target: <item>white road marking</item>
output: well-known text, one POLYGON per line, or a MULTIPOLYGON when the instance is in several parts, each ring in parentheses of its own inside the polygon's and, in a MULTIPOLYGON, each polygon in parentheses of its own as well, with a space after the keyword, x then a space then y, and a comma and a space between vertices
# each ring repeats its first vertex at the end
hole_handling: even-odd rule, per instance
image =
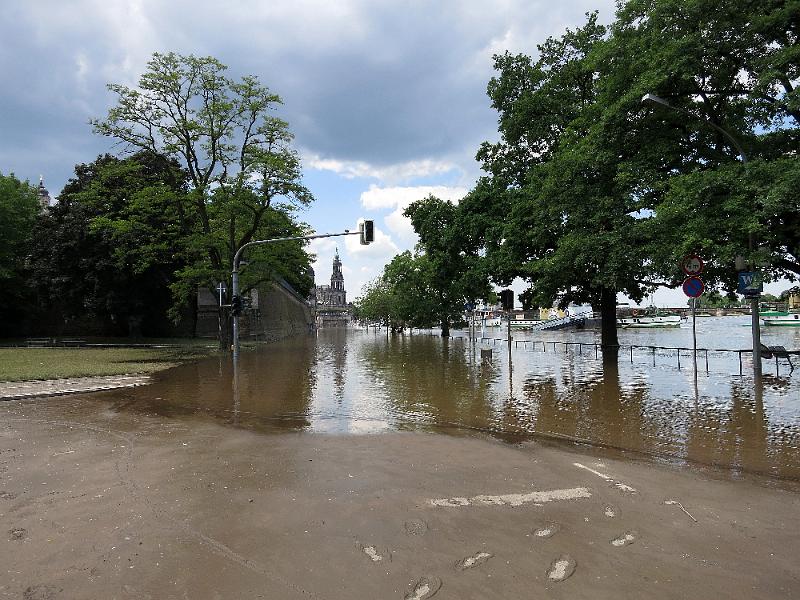
POLYGON ((608 475, 595 470, 580 463, 572 463, 577 467, 586 470, 607 481, 614 481, 613 478, 608 475))
POLYGON ((638 493, 636 489, 624 483, 617 481, 609 475, 595 470, 575 461, 574 466, 585 470, 614 485, 618 489, 624 492, 632 494, 638 493))
POLYGON ((517 507, 529 503, 543 503, 560 500, 570 500, 590 498, 592 494, 588 488, 579 487, 577 488, 543 491, 536 491, 524 494, 480 495, 469 498, 459 497, 432 499, 428 500, 429 504, 439 507, 462 507, 480 505, 486 506, 490 505, 499 506, 507 505, 517 507))

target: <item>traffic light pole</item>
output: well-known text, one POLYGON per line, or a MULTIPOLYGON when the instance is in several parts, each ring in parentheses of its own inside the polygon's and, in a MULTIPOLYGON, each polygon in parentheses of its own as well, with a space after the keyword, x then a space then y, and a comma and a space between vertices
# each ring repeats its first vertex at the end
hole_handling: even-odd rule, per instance
MULTIPOLYGON (((337 237, 351 235, 357 235, 361 236, 361 244, 366 245, 374 241, 374 227, 373 222, 369 220, 359 224, 359 230, 355 231, 346 230, 340 233, 285 237, 251 241, 242 245, 235 254, 232 263, 232 297, 239 297, 239 264, 243 251, 250 246, 287 241, 295 241, 337 237)), ((232 349, 234 365, 238 364, 240 346, 239 341, 239 314, 233 314, 233 338, 232 349)))

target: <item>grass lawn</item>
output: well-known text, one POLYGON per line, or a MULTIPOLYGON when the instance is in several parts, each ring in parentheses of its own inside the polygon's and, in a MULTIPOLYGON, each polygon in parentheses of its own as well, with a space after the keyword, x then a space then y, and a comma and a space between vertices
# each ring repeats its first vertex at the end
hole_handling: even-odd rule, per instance
POLYGON ((44 380, 62 378, 139 373, 148 373, 171 367, 186 361, 203 357, 214 353, 215 349, 205 345, 190 344, 180 347, 158 348, 0 348, 0 381, 44 380))

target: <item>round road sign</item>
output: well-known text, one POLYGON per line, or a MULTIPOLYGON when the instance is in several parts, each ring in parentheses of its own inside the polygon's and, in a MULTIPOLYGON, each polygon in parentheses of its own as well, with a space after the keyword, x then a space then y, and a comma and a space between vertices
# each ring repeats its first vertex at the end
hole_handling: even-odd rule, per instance
POLYGON ((689 276, 699 275, 703 272, 704 264, 703 260, 698 255, 689 255, 684 258, 681 263, 681 267, 684 273, 689 276))
POLYGON ((704 290, 704 282, 698 277, 692 276, 686 278, 683 283, 683 290, 686 296, 693 298, 696 298, 701 296, 704 290))

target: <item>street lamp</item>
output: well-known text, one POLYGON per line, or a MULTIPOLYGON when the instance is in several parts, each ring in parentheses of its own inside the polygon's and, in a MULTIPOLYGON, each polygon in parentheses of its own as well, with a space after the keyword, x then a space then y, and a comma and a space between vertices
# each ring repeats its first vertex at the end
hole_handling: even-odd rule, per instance
MULTIPOLYGON (((754 296, 751 300, 751 321, 753 352, 753 369, 755 378, 761 378, 761 364, 760 322, 759 317, 759 298, 754 296)), ((748 161, 746 154, 737 140, 731 133, 722 127, 708 120, 702 120, 703 123, 713 128, 725 136, 730 142, 739 155, 743 164, 747 165, 748 161)), ((642 102, 652 102, 668 108, 688 115, 693 118, 697 118, 694 114, 684 109, 674 106, 664 99, 652 93, 647 93, 642 98, 642 102)), ((752 233, 749 234, 748 244, 751 251, 754 249, 754 238, 752 233)))

